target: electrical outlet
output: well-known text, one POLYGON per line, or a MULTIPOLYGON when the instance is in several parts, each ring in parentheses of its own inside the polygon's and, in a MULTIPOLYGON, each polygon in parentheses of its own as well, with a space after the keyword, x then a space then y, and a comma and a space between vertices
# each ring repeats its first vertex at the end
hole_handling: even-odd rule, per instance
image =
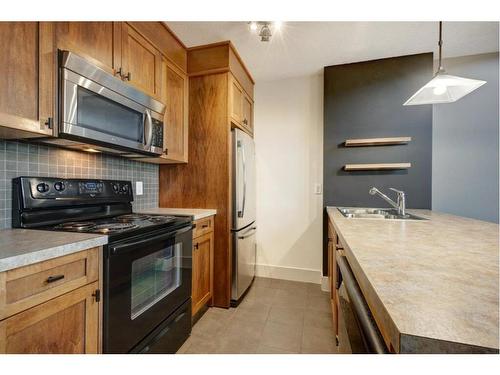
POLYGON ((136 181, 136 195, 143 195, 143 182, 141 181, 136 181))
POLYGON ((317 195, 321 195, 322 193, 322 184, 320 183, 316 183, 314 186, 314 193, 317 195))

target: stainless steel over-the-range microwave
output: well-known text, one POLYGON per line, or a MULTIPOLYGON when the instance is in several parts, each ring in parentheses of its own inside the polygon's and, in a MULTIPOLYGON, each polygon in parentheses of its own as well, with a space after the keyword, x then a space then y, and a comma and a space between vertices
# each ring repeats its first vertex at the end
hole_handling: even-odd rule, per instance
POLYGON ((148 157, 161 155, 164 151, 163 142, 163 121, 165 106, 150 96, 126 83, 83 58, 72 52, 66 51, 58 51, 59 77, 59 107, 58 138, 45 139, 44 141, 62 146, 90 151, 94 150, 106 152, 117 153, 127 157, 148 157))

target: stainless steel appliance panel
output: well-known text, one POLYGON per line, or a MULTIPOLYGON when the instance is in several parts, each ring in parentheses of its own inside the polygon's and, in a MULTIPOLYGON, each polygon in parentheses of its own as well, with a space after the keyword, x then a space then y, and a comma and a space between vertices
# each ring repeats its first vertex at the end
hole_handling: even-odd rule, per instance
POLYGON ((256 258, 256 244, 255 237, 257 228, 254 222, 251 226, 246 229, 238 232, 233 232, 233 247, 235 250, 233 258, 233 267, 231 299, 235 301, 239 300, 251 284, 255 276, 256 258))
POLYGON ((165 106, 161 103, 130 86, 108 73, 93 65, 71 52, 61 51, 62 61, 60 69, 60 106, 61 120, 59 126, 59 137, 79 142, 136 152, 149 156, 160 156, 163 152, 163 115, 165 106))
POLYGON ((254 140, 246 133, 238 129, 233 129, 233 210, 233 230, 239 230, 248 226, 256 220, 256 181, 255 158, 255 151, 254 140))

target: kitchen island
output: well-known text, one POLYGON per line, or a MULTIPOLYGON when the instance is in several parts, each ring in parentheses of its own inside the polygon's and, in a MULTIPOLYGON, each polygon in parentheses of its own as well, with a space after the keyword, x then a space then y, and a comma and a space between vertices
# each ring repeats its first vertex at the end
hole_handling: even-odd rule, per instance
POLYGON ((492 223, 424 210, 407 210, 411 213, 429 219, 416 221, 408 220, 350 219, 343 216, 336 207, 327 207, 328 218, 339 244, 336 248, 342 248, 358 284, 390 352, 399 353, 498 353, 499 343, 499 226, 492 223))

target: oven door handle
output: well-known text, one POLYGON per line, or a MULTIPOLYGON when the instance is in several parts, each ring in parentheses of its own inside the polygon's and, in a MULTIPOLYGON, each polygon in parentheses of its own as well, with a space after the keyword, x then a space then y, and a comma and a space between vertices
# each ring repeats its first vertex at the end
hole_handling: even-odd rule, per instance
POLYGON ((380 354, 388 353, 387 348, 372 317, 372 315, 349 265, 345 256, 337 254, 336 258, 348 296, 351 302, 351 306, 362 332, 362 333, 370 352, 380 354))
POLYGON ((135 247, 156 241, 160 241, 166 239, 176 237, 176 236, 189 231, 192 230, 192 225, 175 231, 165 233, 151 237, 144 238, 144 239, 132 242, 128 242, 121 244, 113 245, 109 247, 112 255, 116 255, 124 253, 135 247))

